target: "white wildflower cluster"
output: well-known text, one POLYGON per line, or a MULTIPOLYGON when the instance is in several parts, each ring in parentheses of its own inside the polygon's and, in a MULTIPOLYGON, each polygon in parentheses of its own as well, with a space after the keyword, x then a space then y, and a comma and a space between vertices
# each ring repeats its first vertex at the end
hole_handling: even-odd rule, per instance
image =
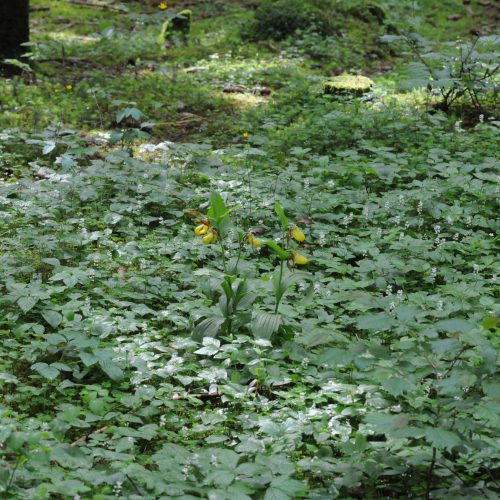
POLYGON ((326 244, 326 236, 324 231, 320 231, 319 234, 318 240, 318 244, 322 247, 326 244))
POLYGON ((439 225, 435 225, 433 229, 436 236, 435 237, 435 246, 438 248, 442 247, 446 240, 444 237, 441 237, 441 226, 439 225))
POLYGON ((417 207, 417 211, 418 215, 422 215, 423 211, 423 204, 422 200, 419 200, 417 207))
POLYGON ((474 263, 473 266, 473 273, 476 278, 480 277, 479 276, 479 274, 480 266, 478 264, 474 263))
POLYGON ((123 482, 121 481, 116 481, 116 482, 113 487, 113 492, 116 497, 120 496, 121 492, 122 492, 123 482))
POLYGON ((431 277, 435 282, 437 275, 437 269, 436 267, 432 267, 431 270, 431 277))
POLYGON ((354 215, 352 212, 348 215, 344 216, 341 222, 342 225, 347 226, 353 221, 354 215))

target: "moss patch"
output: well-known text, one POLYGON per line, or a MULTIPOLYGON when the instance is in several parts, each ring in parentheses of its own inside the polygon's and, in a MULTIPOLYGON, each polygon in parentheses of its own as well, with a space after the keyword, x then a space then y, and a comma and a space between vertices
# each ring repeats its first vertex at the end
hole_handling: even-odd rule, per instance
POLYGON ((350 95, 360 96, 369 91, 372 87, 374 83, 370 78, 364 76, 345 74, 331 78, 323 84, 325 94, 350 95))

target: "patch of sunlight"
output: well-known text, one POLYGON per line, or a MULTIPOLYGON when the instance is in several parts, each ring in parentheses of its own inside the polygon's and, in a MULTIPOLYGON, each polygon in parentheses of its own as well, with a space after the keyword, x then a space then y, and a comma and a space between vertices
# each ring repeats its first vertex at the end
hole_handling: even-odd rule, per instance
POLYGON ((257 106, 262 103, 268 101, 268 99, 258 95, 246 93, 235 93, 233 94, 222 94, 224 100, 228 102, 232 105, 239 110, 243 111, 257 106))
POLYGON ((53 40, 58 41, 79 42, 85 44, 94 43, 99 42, 100 38, 96 36, 80 35, 74 33, 68 32, 56 32, 52 31, 47 33, 48 37, 53 40))

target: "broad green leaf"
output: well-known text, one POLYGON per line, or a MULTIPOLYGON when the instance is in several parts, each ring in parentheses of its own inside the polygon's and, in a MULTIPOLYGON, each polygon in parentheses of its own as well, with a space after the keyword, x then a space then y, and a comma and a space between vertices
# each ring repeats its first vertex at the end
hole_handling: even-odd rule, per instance
POLYGON ((288 230, 289 225, 289 221, 285 214, 284 210, 280 203, 277 200, 274 208, 276 213, 279 217, 281 226, 284 231, 288 230))
POLYGON ((212 316, 205 319, 198 324, 193 331, 193 335, 195 339, 200 339, 204 337, 214 337, 216 336, 225 320, 225 318, 218 316, 212 316))
POLYGON ((103 371, 107 374, 109 378, 115 381, 120 381, 123 377, 123 372, 121 368, 115 363, 111 360, 107 359, 99 359, 99 365, 103 371))
POLYGON ((369 413, 365 418, 365 422, 377 432, 383 434, 390 435, 391 431, 405 427, 408 423, 408 417, 404 414, 398 414, 374 413, 369 413))
POLYGON ((457 332, 461 333, 465 333, 469 332, 475 328, 475 325, 469 321, 462 319, 453 319, 438 321, 435 325, 437 329, 451 333, 455 333, 457 332))
POLYGON ((33 365, 32 364, 32 369, 36 370, 39 373, 44 377, 50 380, 53 380, 58 377, 58 376, 60 372, 57 368, 47 365, 49 364, 43 363, 37 363, 33 365))
POLYGON ((292 498, 290 496, 280 489, 272 487, 269 487, 266 491, 264 498, 264 500, 288 500, 292 498))
POLYGON ((377 314, 370 314, 364 315, 358 318, 357 325, 358 328, 363 329, 377 331, 384 331, 390 329, 393 325, 395 320, 387 313, 379 313, 377 314))
POLYGON ((459 445, 462 441, 459 435, 454 432, 447 430, 439 428, 429 428, 425 430, 425 436, 428 442, 434 447, 440 449, 444 449, 451 450, 455 446, 459 445))
POLYGON ((252 318, 251 329, 253 334, 255 338, 270 339, 273 334, 278 331, 282 323, 282 318, 280 314, 274 314, 263 312, 256 312, 252 318))
POLYGON ((58 446, 51 451, 51 459, 57 462, 62 468, 77 469, 89 469, 92 465, 92 461, 82 450, 82 449, 76 446, 74 447, 69 444, 63 444, 58 446))
POLYGON ((406 379, 397 377, 392 378, 388 379, 382 383, 382 387, 393 396, 398 396, 406 392, 410 392, 414 390, 415 386, 406 379))
POLYGON ((21 297, 17 302, 17 303, 22 310, 25 313, 29 311, 37 304, 39 299, 35 297, 31 296, 24 296, 26 297, 21 297))
POLYGON ((42 316, 48 324, 54 328, 58 327, 62 321, 63 317, 62 316, 59 312, 52 310, 47 310, 42 312, 42 316))

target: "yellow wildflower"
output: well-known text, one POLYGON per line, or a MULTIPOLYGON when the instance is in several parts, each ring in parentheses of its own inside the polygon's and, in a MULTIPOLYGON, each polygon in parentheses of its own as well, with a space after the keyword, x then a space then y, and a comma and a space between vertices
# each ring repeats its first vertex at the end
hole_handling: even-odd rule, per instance
POLYGON ((292 237, 298 242, 302 242, 305 240, 305 236, 303 232, 296 226, 293 226, 292 231, 292 237))
POLYGON ((258 248, 262 244, 260 239, 254 237, 253 233, 249 233, 247 237, 248 243, 254 247, 258 248))
POLYGON ((168 8, 168 7, 167 3, 163 2, 158 5, 159 9, 164 10, 168 8))
POLYGON ((212 229, 210 229, 202 238, 202 242, 205 244, 209 244, 216 240, 216 236, 212 229))
POLYGON ((71 84, 67 84, 65 87, 67 91, 69 91, 73 90, 73 85, 71 84))
POLYGON ((294 252, 292 254, 293 261, 298 265, 306 265, 308 262, 308 260, 304 255, 294 252))
POLYGON ((196 227, 194 230, 195 234, 200 236, 206 234, 209 228, 206 224, 201 224, 197 226, 196 227))
POLYGON ((248 132, 244 132, 243 135, 243 136, 246 140, 249 136, 249 133, 248 132))

